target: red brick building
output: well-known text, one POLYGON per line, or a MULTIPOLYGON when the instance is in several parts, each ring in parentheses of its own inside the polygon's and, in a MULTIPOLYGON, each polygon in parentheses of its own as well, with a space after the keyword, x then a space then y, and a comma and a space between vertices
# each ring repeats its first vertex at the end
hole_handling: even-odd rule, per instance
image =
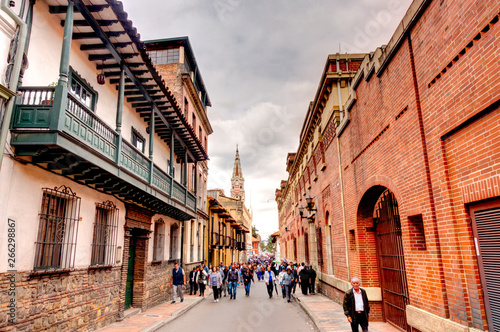
POLYGON ((374 320, 386 320, 405 330, 436 331, 500 331, 499 295, 500 207, 500 47, 499 2, 493 0, 435 1, 415 0, 388 44, 365 56, 354 76, 350 74, 359 55, 338 55, 329 57, 318 91, 308 110, 301 134, 299 150, 288 157, 287 164, 289 179, 282 182, 276 193, 279 210, 281 257, 308 262, 317 267, 322 292, 340 301, 353 276, 359 277, 372 302, 374 320))

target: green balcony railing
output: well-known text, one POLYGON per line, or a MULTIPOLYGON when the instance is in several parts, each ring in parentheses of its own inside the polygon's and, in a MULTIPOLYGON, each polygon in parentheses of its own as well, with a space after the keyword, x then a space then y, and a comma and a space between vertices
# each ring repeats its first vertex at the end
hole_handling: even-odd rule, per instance
POLYGON ((118 133, 109 126, 92 111, 70 93, 68 93, 66 106, 64 110, 55 109, 54 105, 58 104, 53 102, 57 97, 54 87, 23 87, 19 89, 20 94, 17 100, 12 123, 12 129, 23 130, 28 129, 32 132, 39 128, 38 133, 42 134, 57 125, 56 131, 70 135, 72 138, 96 151, 105 158, 139 178, 166 195, 180 202, 192 210, 196 212, 196 197, 181 184, 176 181, 166 172, 153 163, 151 168, 152 161, 130 143, 120 137, 118 133), (58 124, 50 123, 59 117, 54 112, 61 112, 65 112, 58 124), (122 147, 120 157, 117 158, 118 148, 121 139, 122 147))

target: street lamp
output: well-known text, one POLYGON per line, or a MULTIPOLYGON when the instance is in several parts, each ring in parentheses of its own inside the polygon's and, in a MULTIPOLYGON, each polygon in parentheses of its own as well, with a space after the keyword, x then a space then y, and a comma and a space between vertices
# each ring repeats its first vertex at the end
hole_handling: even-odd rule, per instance
POLYGON ((315 217, 313 216, 315 215, 310 215, 311 212, 317 212, 317 209, 314 208, 315 202, 314 204, 314 199, 309 195, 306 196, 306 201, 307 205, 305 209, 301 204, 298 208, 301 219, 308 219, 310 223, 311 222, 314 222, 315 217), (306 209, 309 215, 309 216, 304 217, 304 213, 306 209))
POLYGON ((299 213, 302 219, 305 218, 307 217, 303 217, 304 211, 304 207, 301 205, 298 207, 299 213))
MULTIPOLYGON (((307 195, 306 198, 307 206, 307 210, 310 211, 315 211, 315 212, 318 210, 313 208, 315 204, 314 201, 314 199, 309 195, 307 195)), ((299 208, 300 210, 300 207, 299 208)))

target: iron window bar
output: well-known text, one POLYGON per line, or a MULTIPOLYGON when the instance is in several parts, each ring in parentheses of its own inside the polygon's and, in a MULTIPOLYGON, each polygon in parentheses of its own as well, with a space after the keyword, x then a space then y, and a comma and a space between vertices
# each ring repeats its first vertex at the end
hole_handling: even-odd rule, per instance
POLYGON ((108 201, 101 203, 96 203, 96 212, 94 224, 94 230, 92 246, 92 251, 91 266, 109 266, 114 264, 116 256, 118 220, 119 216, 118 210, 112 201, 108 201))
POLYGON ((81 198, 77 196, 69 187, 63 185, 58 188, 43 188, 41 211, 39 215, 39 226, 37 238, 35 245, 35 254, 34 271, 47 270, 52 270, 71 269, 74 267, 78 229, 78 222, 80 218, 80 210, 81 198))

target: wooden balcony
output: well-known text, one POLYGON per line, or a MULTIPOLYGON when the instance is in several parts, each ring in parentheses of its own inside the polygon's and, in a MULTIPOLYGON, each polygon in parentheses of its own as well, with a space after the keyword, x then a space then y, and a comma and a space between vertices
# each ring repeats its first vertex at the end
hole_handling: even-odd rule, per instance
POLYGON ((134 203, 180 220, 186 220, 196 217, 196 197, 184 186, 173 179, 166 170, 162 170, 140 151, 124 139, 86 106, 69 93, 63 108, 58 100, 55 87, 24 87, 19 89, 21 94, 17 99, 11 127, 12 131, 11 145, 15 148, 16 155, 28 161, 106 193, 118 196, 127 202, 134 203))

